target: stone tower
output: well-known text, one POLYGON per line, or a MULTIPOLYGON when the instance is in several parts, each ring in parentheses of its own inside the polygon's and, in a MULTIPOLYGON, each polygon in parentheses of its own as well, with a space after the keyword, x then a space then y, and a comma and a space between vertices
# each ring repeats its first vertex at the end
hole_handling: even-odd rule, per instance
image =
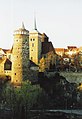
POLYGON ((11 82, 17 84, 21 84, 22 80, 27 80, 28 78, 28 74, 29 60, 29 31, 25 29, 23 22, 22 24, 22 28, 20 28, 14 32, 14 41, 12 55, 13 56, 12 61, 12 77, 11 82))
POLYGON ((41 46, 42 48, 41 44, 42 45, 41 41, 42 37, 42 34, 38 32, 37 28, 36 27, 36 21, 35 19, 34 26, 34 30, 29 33, 29 47, 30 45, 29 50, 29 56, 30 60, 34 62, 36 64, 38 64, 41 57, 41 46))

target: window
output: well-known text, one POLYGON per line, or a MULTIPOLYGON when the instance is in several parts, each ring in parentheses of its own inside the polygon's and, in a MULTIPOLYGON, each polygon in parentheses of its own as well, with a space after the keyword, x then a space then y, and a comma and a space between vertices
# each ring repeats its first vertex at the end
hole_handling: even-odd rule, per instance
POLYGON ((17 65, 20 66, 20 65, 21 64, 17 65))
POLYGON ((35 41, 35 39, 32 40, 35 41))
POLYGON ((32 41, 32 39, 29 40, 32 41))
POLYGON ((12 62, 11 61, 7 59, 5 63, 4 64, 4 70, 11 70, 12 64, 12 62))
POLYGON ((31 57, 31 60, 33 60, 33 57, 31 57))
POLYGON ((15 74, 16 76, 16 73, 15 74))
POLYGON ((17 42, 19 41, 17 40, 16 40, 17 42))
POLYGON ((9 55, 8 58, 11 59, 11 55, 9 55))
POLYGON ((34 47, 34 43, 32 43, 32 47, 34 47))
POLYGON ((2 56, 0 53, 0 58, 1 60, 2 56))

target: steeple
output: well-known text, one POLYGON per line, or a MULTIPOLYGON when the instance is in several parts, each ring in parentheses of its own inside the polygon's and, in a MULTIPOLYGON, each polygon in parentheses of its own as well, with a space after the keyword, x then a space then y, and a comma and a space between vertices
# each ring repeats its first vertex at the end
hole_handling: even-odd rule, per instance
POLYGON ((36 17, 34 17, 34 30, 37 30, 36 21, 36 17))
POLYGON ((24 23, 22 21, 22 29, 25 29, 24 23))

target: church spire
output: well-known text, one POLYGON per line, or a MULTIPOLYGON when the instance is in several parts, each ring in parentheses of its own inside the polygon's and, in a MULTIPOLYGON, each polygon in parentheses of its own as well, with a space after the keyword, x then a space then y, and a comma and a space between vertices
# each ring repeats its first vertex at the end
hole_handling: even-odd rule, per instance
POLYGON ((36 21, 36 17, 34 17, 34 30, 37 30, 36 21))

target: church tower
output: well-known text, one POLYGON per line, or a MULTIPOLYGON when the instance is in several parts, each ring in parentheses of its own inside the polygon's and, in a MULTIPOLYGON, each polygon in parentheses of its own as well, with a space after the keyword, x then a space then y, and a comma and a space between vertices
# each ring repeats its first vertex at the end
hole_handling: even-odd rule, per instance
POLYGON ((38 32, 36 25, 36 19, 34 22, 34 30, 29 33, 29 47, 30 45, 29 50, 29 56, 30 60, 34 62, 34 63, 38 65, 39 61, 41 57, 41 48, 42 42, 41 44, 42 34, 38 32))
POLYGON ((28 76, 28 72, 29 58, 29 31, 25 29, 24 25, 22 22, 22 27, 15 31, 14 34, 14 41, 12 55, 13 56, 12 61, 12 77, 11 82, 15 84, 21 84, 22 80, 27 80, 28 76))

